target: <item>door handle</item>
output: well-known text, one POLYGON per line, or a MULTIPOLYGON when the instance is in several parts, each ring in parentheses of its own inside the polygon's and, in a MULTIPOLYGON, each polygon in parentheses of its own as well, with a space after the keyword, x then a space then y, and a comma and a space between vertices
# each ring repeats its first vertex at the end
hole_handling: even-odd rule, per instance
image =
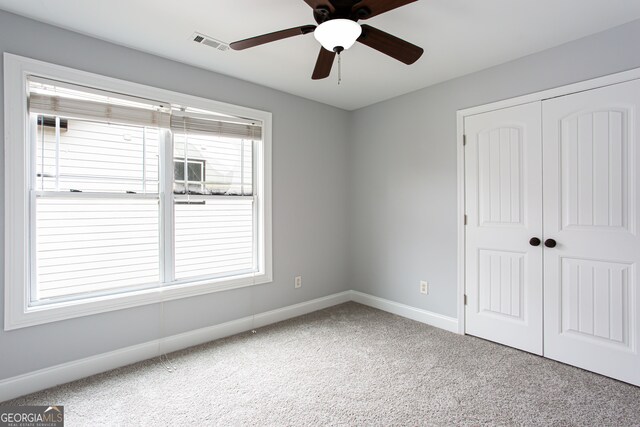
POLYGON ((538 246, 541 244, 541 240, 539 238, 535 237, 532 237, 529 242, 531 246, 537 247, 538 246))
POLYGON ((556 247, 557 243, 554 239, 546 239, 544 243, 546 247, 551 248, 552 248, 556 247))

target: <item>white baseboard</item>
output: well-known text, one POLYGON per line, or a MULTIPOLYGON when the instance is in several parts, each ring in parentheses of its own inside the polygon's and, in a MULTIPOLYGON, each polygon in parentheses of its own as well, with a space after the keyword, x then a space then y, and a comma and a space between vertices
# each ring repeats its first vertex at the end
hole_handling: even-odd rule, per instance
POLYGON ((124 366, 164 354, 250 330, 254 327, 260 327, 350 301, 351 297, 350 291, 346 291, 305 302, 258 314, 254 317, 250 316, 220 324, 187 332, 156 340, 65 363, 6 379, 0 381, 0 402, 48 388, 124 366))
POLYGON ((247 331, 255 327, 261 327, 350 301, 353 301, 453 332, 457 332, 457 319, 441 315, 356 291, 346 291, 324 297, 220 324, 183 333, 164 338, 65 363, 6 379, 0 381, 0 402, 107 371, 168 353, 247 331))
POLYGON ((391 313, 446 330, 451 332, 458 333, 458 319, 442 315, 389 300, 377 297, 357 291, 351 291, 351 300, 358 303, 369 306, 391 313))

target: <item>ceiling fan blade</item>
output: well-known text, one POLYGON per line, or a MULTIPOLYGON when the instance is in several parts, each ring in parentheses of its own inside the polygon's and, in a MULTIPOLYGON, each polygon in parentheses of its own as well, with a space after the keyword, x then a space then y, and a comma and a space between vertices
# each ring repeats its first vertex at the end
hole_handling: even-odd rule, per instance
POLYGON ((363 9, 367 10, 369 13, 359 18, 360 19, 367 19, 386 12, 400 7, 411 3, 418 0, 362 0, 355 4, 352 9, 353 12, 363 9))
POLYGON ((313 80, 323 79, 329 76, 331 71, 332 67, 336 54, 335 52, 329 51, 321 47, 315 67, 312 76, 313 80))
POLYGON ((331 13, 335 12, 335 8, 329 0, 304 0, 308 5, 314 9, 314 10, 319 8, 320 7, 324 7, 328 9, 331 13))
POLYGON ((356 40, 359 42, 391 57, 408 65, 412 64, 418 60, 422 55, 424 51, 423 49, 399 38, 363 23, 362 28, 362 35, 356 40))
POLYGON ((288 29, 274 32, 262 35, 231 43, 230 46, 233 50, 241 50, 253 47, 283 39, 299 35, 307 34, 315 30, 316 26, 312 25, 307 25, 288 29))

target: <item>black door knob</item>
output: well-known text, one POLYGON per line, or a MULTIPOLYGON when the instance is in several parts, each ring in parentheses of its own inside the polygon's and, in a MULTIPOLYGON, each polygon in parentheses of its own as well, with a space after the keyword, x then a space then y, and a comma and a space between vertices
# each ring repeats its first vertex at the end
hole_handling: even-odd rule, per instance
POLYGON ((535 247, 540 245, 541 244, 541 240, 539 238, 535 237, 532 237, 529 242, 531 246, 533 246, 535 247))
POLYGON ((544 243, 546 247, 551 248, 552 248, 556 247, 557 243, 554 239, 546 239, 544 243))

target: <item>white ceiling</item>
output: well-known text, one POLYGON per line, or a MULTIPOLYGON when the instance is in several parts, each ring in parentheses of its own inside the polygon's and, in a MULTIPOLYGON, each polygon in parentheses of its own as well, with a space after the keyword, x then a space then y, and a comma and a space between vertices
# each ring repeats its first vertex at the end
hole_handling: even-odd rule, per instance
POLYGON ((426 53, 415 64, 407 66, 358 43, 342 54, 342 84, 337 86, 337 60, 330 77, 318 82, 310 78, 320 46, 311 33, 242 51, 223 52, 192 42, 191 36, 195 30, 225 42, 230 42, 278 30, 306 24, 315 24, 310 7, 302 0, 193 0, 171 1, 147 0, 0 0, 1 9, 102 39, 242 79, 349 110, 355 109, 574 40, 640 18, 640 0, 421 0, 370 19, 367 23, 423 47, 426 53))

